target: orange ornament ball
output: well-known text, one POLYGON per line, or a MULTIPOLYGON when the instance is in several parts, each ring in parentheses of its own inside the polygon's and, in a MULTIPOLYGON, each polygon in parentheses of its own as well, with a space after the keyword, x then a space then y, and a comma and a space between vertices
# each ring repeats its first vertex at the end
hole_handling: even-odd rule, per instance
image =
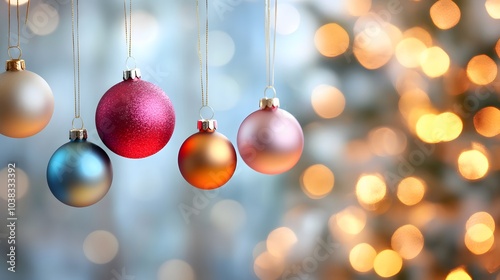
POLYGON ((215 120, 203 120, 198 122, 199 132, 195 133, 185 140, 181 146, 178 157, 178 163, 180 171, 185 180, 192 185, 197 188, 205 190, 210 190, 218 188, 227 183, 234 173, 237 162, 237 158, 235 150, 231 142, 222 134, 215 131, 215 120))

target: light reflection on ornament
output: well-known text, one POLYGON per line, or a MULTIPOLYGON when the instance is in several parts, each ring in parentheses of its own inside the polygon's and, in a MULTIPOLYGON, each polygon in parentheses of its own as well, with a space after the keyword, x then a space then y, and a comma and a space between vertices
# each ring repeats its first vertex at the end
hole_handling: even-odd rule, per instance
POLYGON ((6 136, 16 138, 23 138, 35 135, 47 126, 52 116, 54 107, 54 100, 52 92, 46 81, 38 75, 25 69, 25 64, 24 60, 18 59, 12 59, 7 61, 6 66, 6 72, 0 74, 0 133, 6 136))
POLYGON ((168 142, 172 136, 175 124, 175 114, 173 106, 167 95, 156 85, 140 79, 140 73, 138 69, 124 71, 124 80, 109 89, 102 97, 96 109, 96 125, 99 136, 105 145, 112 151, 121 156, 129 158, 142 158, 150 156, 161 150, 168 142))
POLYGON ((235 150, 232 144, 223 134, 216 132, 216 120, 198 120, 198 126, 199 132, 195 133, 185 140, 181 146, 178 157, 178 163, 180 171, 185 180, 196 188, 207 190, 216 189, 226 184, 235 172, 237 159, 235 150))
POLYGON ((84 129, 74 129, 70 131, 70 141, 56 150, 49 161, 47 169, 47 183, 53 195, 60 201, 70 206, 79 207, 85 207, 96 203, 102 199, 109 190, 112 180, 113 175, 111 162, 105 151, 98 146, 86 140, 88 132, 84 129))
POLYGON ((303 150, 304 142, 303 131, 298 121, 288 112, 279 108, 279 102, 278 98, 265 98, 261 100, 261 109, 254 112, 247 117, 242 123, 239 129, 237 137, 237 143, 239 152, 246 164, 256 171, 266 174, 279 174, 290 170, 299 160, 303 150))

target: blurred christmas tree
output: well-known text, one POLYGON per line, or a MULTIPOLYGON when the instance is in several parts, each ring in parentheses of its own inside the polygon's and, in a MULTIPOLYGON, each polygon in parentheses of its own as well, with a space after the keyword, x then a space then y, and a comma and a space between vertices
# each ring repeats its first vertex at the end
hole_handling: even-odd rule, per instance
MULTIPOLYGON (((500 191, 498 187, 500 115, 498 93, 499 83, 497 62, 500 54, 500 29, 496 20, 500 18, 500 0, 479 1, 383 1, 358 0, 297 2, 295 7, 304 14, 314 15, 317 24, 314 37, 292 48, 307 49, 306 44, 314 44, 318 62, 307 70, 317 76, 309 82, 311 113, 303 112, 301 118, 306 134, 306 154, 297 169, 301 178, 291 175, 290 182, 299 181, 301 189, 286 196, 290 206, 282 222, 283 227, 273 230, 265 240, 255 247, 254 271, 260 279, 373 279, 381 277, 399 279, 499 279, 500 258, 499 233, 495 226, 500 214, 500 191)), ((293 13, 284 14, 284 24, 292 22, 293 13)))

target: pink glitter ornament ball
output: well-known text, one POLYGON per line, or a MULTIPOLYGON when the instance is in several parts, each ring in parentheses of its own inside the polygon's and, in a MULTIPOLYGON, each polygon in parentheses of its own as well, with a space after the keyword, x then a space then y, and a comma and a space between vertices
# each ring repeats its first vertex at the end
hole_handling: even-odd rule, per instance
POLYGON ((256 111, 251 114, 242 122, 237 135, 237 144, 239 152, 242 158, 248 166, 257 171, 266 174, 279 174, 290 170, 299 160, 303 151, 304 141, 303 132, 300 125, 293 115, 284 110, 278 108, 279 102, 277 98, 266 99, 261 100, 261 109, 256 111))
POLYGON ((161 150, 168 142, 172 136, 175 124, 175 114, 173 106, 170 100, 160 87, 146 81, 141 80, 139 74, 131 71, 137 71, 137 69, 127 71, 124 80, 110 88, 103 96, 98 104, 96 112, 96 123, 97 131, 104 144, 112 151, 121 156, 129 158, 142 158, 150 156, 161 150))

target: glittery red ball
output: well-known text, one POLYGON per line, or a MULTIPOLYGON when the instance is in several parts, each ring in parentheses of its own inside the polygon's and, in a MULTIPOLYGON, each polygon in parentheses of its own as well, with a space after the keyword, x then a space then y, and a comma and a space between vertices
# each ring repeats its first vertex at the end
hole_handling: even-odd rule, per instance
POLYGON ((172 104, 170 100, 160 87, 138 78, 123 81, 110 88, 102 97, 97 107, 96 114, 96 125, 98 134, 105 145, 113 152, 124 157, 131 158, 142 158, 150 156, 161 150, 168 142, 172 136, 175 124, 175 113, 172 104))

